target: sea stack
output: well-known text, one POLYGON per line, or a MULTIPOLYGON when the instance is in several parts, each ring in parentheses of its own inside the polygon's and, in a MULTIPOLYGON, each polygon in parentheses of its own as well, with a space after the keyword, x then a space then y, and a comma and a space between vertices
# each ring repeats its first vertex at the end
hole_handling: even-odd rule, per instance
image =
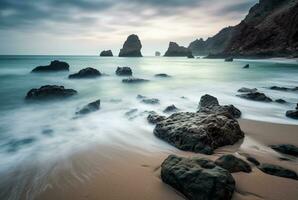
POLYGON ((113 57, 113 54, 111 50, 103 50, 100 54, 101 57, 113 57))
POLYGON ((124 44, 122 49, 120 50, 119 57, 142 57, 141 50, 142 46, 141 42, 138 37, 137 35, 133 34, 129 36, 128 37, 124 44))
POLYGON ((169 45, 168 49, 165 54, 164 56, 167 57, 193 57, 191 50, 185 47, 181 46, 180 47, 177 43, 173 42, 170 42, 169 45))

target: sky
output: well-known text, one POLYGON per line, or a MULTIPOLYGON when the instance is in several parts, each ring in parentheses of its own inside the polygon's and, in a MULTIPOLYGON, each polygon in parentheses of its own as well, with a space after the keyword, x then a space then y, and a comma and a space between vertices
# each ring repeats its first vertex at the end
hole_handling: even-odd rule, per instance
POLYGON ((259 0, 145 0, 0 0, 0 54, 43 55, 49 54, 54 55, 95 55, 99 54, 101 50, 111 49, 116 56, 129 34, 138 34, 143 46, 142 51, 143 55, 154 55, 155 51, 165 52, 170 41, 174 41, 181 45, 187 46, 192 41, 198 38, 207 38, 215 34, 224 27, 238 24, 244 18, 248 12, 250 7, 254 5, 259 0))

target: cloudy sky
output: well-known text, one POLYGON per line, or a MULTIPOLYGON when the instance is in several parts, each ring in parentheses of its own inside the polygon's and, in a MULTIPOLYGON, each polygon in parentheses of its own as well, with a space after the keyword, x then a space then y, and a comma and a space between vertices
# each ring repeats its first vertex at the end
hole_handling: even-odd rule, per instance
POLYGON ((138 34, 142 42, 143 46, 142 52, 146 55, 153 55, 156 49, 162 52, 166 50, 169 41, 175 41, 182 45, 186 46, 195 39, 201 37, 205 39, 209 36, 216 34, 221 28, 239 23, 247 13, 250 7, 255 4, 258 0, 227 0, 223 1, 217 0, 0 0, 0 54, 49 54, 78 55, 82 54, 93 55, 97 54, 104 49, 112 49, 114 54, 118 54, 119 50, 127 36, 133 33, 138 34))

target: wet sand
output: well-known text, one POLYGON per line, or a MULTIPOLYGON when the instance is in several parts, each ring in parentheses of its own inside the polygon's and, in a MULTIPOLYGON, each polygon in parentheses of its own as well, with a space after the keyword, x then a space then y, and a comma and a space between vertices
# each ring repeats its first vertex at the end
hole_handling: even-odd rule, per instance
MULTIPOLYGON (((267 147, 269 144, 278 144, 287 143, 298 145, 298 125, 284 125, 244 120, 239 120, 241 128, 245 133, 245 139, 237 144, 220 148, 212 156, 208 156, 187 152, 183 152, 173 148, 168 151, 156 152, 143 152, 139 150, 127 150, 116 148, 109 146, 95 146, 85 151, 77 153, 70 158, 64 161, 60 161, 53 169, 51 174, 45 182, 41 192, 36 199, 43 200, 78 200, 88 199, 93 200, 118 200, 122 199, 133 200, 163 200, 167 199, 176 200, 184 199, 181 194, 162 182, 160 178, 160 165, 165 158, 171 153, 183 156, 203 156, 213 160, 222 154, 233 153, 244 159, 243 155, 248 154, 256 158, 261 162, 276 164, 293 170, 298 173, 298 159, 280 154, 267 147), (289 161, 280 160, 280 157, 292 159, 289 161)), ((265 174, 252 165, 253 169, 252 173, 233 173, 236 183, 236 190, 232 200, 270 199, 275 200, 293 200, 297 199, 298 193, 298 181, 265 174)))

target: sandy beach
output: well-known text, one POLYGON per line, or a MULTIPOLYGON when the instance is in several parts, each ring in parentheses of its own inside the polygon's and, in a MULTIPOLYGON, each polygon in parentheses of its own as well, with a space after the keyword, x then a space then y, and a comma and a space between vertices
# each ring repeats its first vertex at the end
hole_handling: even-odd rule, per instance
MULTIPOLYGON (((227 146, 216 150, 215 154, 209 156, 181 151, 173 148, 172 152, 137 152, 132 149, 129 151, 106 146, 95 146, 92 148, 74 155, 69 160, 58 163, 48 179, 46 185, 36 199, 44 200, 61 199, 88 199, 92 200, 99 199, 111 200, 126 199, 146 199, 151 200, 178 199, 184 199, 181 194, 162 182, 160 178, 160 164, 170 153, 182 156, 203 156, 213 160, 223 154, 234 153, 245 160, 244 155, 248 154, 254 157, 262 163, 267 163, 276 164, 298 172, 297 158, 290 157, 277 153, 267 146, 273 144, 288 143, 298 145, 298 136, 297 132, 298 126, 294 125, 284 125, 240 119, 240 125, 245 134, 244 140, 232 146, 227 146), (286 161, 280 159, 281 157, 290 159, 286 161)), ((296 199, 298 194, 298 182, 294 180, 267 175, 252 165, 252 173, 233 173, 236 183, 236 190, 233 196, 233 200, 263 199, 282 200, 280 199, 292 200, 296 199)))

